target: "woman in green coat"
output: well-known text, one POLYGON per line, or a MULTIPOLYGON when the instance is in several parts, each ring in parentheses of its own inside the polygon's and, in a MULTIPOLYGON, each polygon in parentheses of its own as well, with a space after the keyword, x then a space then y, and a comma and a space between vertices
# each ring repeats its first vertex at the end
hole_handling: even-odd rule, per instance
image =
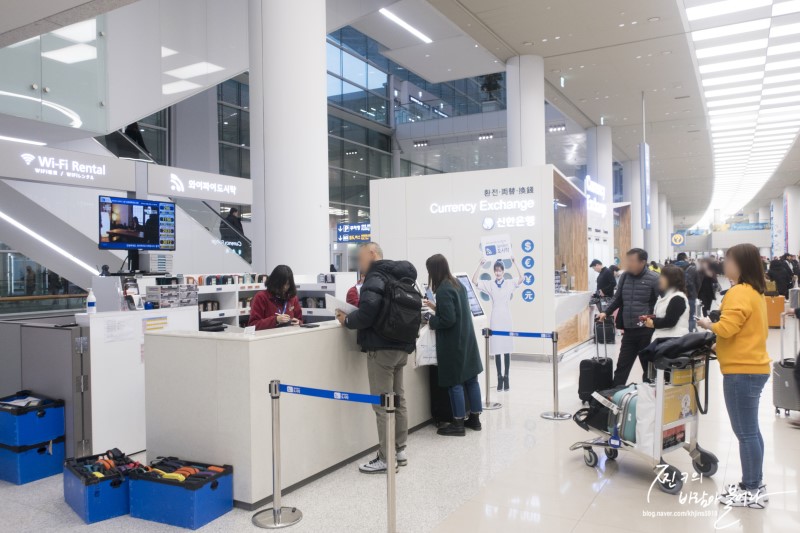
POLYGON ((483 371, 466 290, 451 273, 446 258, 439 253, 426 260, 426 265, 429 275, 429 286, 435 295, 435 303, 426 300, 425 304, 435 312, 426 316, 430 328, 436 331, 436 344, 439 386, 448 388, 454 419, 453 423, 438 430, 438 434, 448 436, 465 436, 465 427, 478 431, 481 427, 479 415, 482 411, 481 393, 477 377, 483 371), (468 397, 471 411, 468 419, 465 402, 465 390, 468 397))

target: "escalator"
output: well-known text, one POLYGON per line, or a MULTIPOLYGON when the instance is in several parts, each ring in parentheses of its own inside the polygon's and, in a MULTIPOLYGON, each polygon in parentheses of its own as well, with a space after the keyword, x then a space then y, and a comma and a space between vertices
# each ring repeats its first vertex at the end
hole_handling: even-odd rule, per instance
MULTIPOLYGON (((225 244, 231 252, 237 254, 248 263, 252 263, 252 246, 251 241, 241 230, 230 223, 226 217, 222 216, 219 210, 207 202, 202 200, 172 197, 171 200, 201 225, 217 240, 225 244)), ((120 158, 142 161, 152 164, 157 164, 149 153, 122 130, 118 130, 103 136, 96 137, 97 141, 113 154, 120 158)))

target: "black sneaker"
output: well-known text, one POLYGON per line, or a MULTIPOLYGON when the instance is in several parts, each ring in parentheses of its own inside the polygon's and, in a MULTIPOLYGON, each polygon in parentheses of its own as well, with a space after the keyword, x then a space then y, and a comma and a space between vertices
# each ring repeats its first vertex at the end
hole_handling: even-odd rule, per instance
POLYGON ((463 419, 456 419, 449 425, 438 430, 437 434, 444 436, 465 436, 465 423, 463 419))
POLYGON ((482 431, 482 425, 480 421, 480 413, 471 413, 468 419, 464 423, 464 427, 470 429, 474 431, 482 431))
POLYGON ((502 377, 501 376, 498 380, 497 391, 503 391, 504 389, 504 381, 502 377))

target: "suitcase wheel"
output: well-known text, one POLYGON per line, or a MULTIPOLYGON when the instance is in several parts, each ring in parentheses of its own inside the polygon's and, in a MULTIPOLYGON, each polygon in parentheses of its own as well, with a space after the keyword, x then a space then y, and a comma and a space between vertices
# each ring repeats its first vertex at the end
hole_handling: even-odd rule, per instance
POLYGON ((584 460, 587 466, 592 468, 597 466, 599 460, 597 455, 592 448, 584 448, 584 460))
POLYGON ((613 448, 606 448, 605 451, 606 457, 610 460, 616 460, 619 454, 618 450, 613 448))

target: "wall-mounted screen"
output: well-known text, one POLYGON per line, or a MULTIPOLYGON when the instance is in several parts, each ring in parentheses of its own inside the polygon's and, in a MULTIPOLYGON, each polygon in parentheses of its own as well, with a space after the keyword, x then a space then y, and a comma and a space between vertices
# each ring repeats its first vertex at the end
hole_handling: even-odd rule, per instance
POLYGON ((172 251, 176 250, 175 229, 175 204, 170 202, 99 196, 99 249, 136 250, 153 250, 172 251))
POLYGON ((456 274, 455 276, 464 287, 466 290, 470 307, 473 317, 484 316, 484 312, 477 295, 467 274, 456 274))

